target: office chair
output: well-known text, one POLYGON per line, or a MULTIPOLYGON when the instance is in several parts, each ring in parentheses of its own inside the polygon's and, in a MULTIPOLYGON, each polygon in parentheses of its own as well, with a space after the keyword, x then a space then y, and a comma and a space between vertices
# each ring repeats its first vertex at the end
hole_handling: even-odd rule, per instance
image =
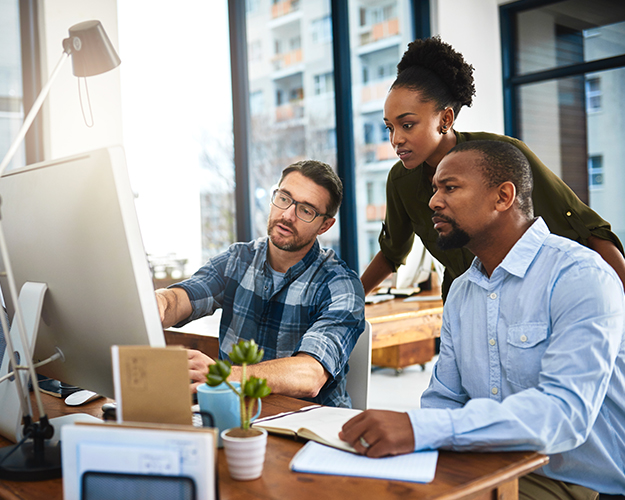
POLYGON ((353 408, 364 410, 367 409, 371 371, 371 342, 372 336, 371 325, 369 321, 365 321, 366 324, 365 329, 359 338, 349 358, 349 371, 346 377, 346 385, 347 391, 351 398, 353 408))

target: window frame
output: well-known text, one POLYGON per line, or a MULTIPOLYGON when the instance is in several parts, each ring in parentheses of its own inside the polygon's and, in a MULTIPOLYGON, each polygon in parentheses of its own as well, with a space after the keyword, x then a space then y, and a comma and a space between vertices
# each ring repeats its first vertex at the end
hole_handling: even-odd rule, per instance
POLYGON ((625 67, 625 55, 621 55, 577 64, 562 66, 556 68, 518 75, 516 71, 516 55, 518 51, 516 25, 515 21, 516 15, 524 11, 537 9, 548 5, 562 2, 567 0, 520 0, 511 3, 499 6, 501 43, 504 117, 504 133, 509 136, 519 138, 520 126, 520 119, 518 111, 519 99, 519 90, 522 85, 538 83, 607 70, 625 67))
MULTIPOLYGON (((41 69, 41 53, 38 27, 39 23, 39 3, 35 0, 19 0, 19 5, 22 70, 23 104, 24 117, 31 108, 43 87, 41 69)), ((34 119, 24 139, 27 165, 44 161, 43 109, 34 119)))
MULTIPOLYGON (((330 0, 334 65, 334 79, 337 153, 336 158, 338 174, 344 184, 344 196, 339 212, 340 237, 339 248, 341 257, 351 269, 359 270, 356 194, 356 171, 352 99, 351 50, 349 40, 349 0, 330 0)), ((252 201, 249 178, 249 154, 251 143, 248 67, 247 49, 246 2, 237 0, 228 0, 232 78, 234 145, 236 217, 236 231, 238 241, 248 241, 252 239, 252 201)), ((416 39, 431 37, 430 0, 411 0, 413 31, 416 39)))

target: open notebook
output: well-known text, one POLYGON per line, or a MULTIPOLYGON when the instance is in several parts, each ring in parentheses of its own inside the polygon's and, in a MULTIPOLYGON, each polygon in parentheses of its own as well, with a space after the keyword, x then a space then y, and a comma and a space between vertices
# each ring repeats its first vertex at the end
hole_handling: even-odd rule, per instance
POLYGON ((286 435, 291 435, 315 441, 336 448, 348 451, 355 452, 354 448, 346 442, 339 439, 338 434, 344 424, 362 410, 313 405, 301 409, 297 411, 279 414, 274 416, 256 420, 253 424, 254 427, 261 427, 272 433, 286 435))

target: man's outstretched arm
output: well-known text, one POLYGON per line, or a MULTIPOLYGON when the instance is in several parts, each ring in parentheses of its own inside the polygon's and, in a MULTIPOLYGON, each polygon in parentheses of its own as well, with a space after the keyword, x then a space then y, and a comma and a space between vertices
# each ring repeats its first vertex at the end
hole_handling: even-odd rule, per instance
MULTIPOLYGON (((299 353, 291 357, 265 361, 255 365, 246 366, 246 376, 252 375, 258 378, 265 378, 273 393, 299 398, 311 398, 317 395, 328 379, 330 375, 316 359, 304 353, 299 353)), ((189 350, 189 366, 192 392, 196 392, 198 386, 206 382, 206 376, 209 365, 214 364, 214 360, 199 351, 189 350)), ((241 366, 233 366, 230 381, 241 381, 241 366)))
POLYGON ((161 321, 163 328, 168 328, 189 317, 192 312, 192 306, 187 292, 182 288, 175 287, 166 289, 159 289, 155 292, 161 321))

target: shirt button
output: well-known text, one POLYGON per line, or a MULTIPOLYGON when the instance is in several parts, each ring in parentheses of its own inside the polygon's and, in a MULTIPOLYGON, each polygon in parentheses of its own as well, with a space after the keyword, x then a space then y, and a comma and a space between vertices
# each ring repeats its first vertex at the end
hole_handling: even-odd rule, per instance
POLYGON ((526 342, 528 339, 526 335, 522 335, 520 338, 521 342, 526 342))
POLYGON ((489 296, 491 299, 495 299, 497 298, 497 294, 494 292, 489 295, 489 296))
POLYGON ((495 339, 490 339, 489 342, 490 345, 493 346, 496 344, 496 343, 495 339))
POLYGON ((573 214, 569 211, 567 211, 566 214, 567 217, 569 217, 573 214))
POLYGON ((491 390, 492 394, 495 395, 498 393, 498 389, 497 387, 493 387, 491 390))

